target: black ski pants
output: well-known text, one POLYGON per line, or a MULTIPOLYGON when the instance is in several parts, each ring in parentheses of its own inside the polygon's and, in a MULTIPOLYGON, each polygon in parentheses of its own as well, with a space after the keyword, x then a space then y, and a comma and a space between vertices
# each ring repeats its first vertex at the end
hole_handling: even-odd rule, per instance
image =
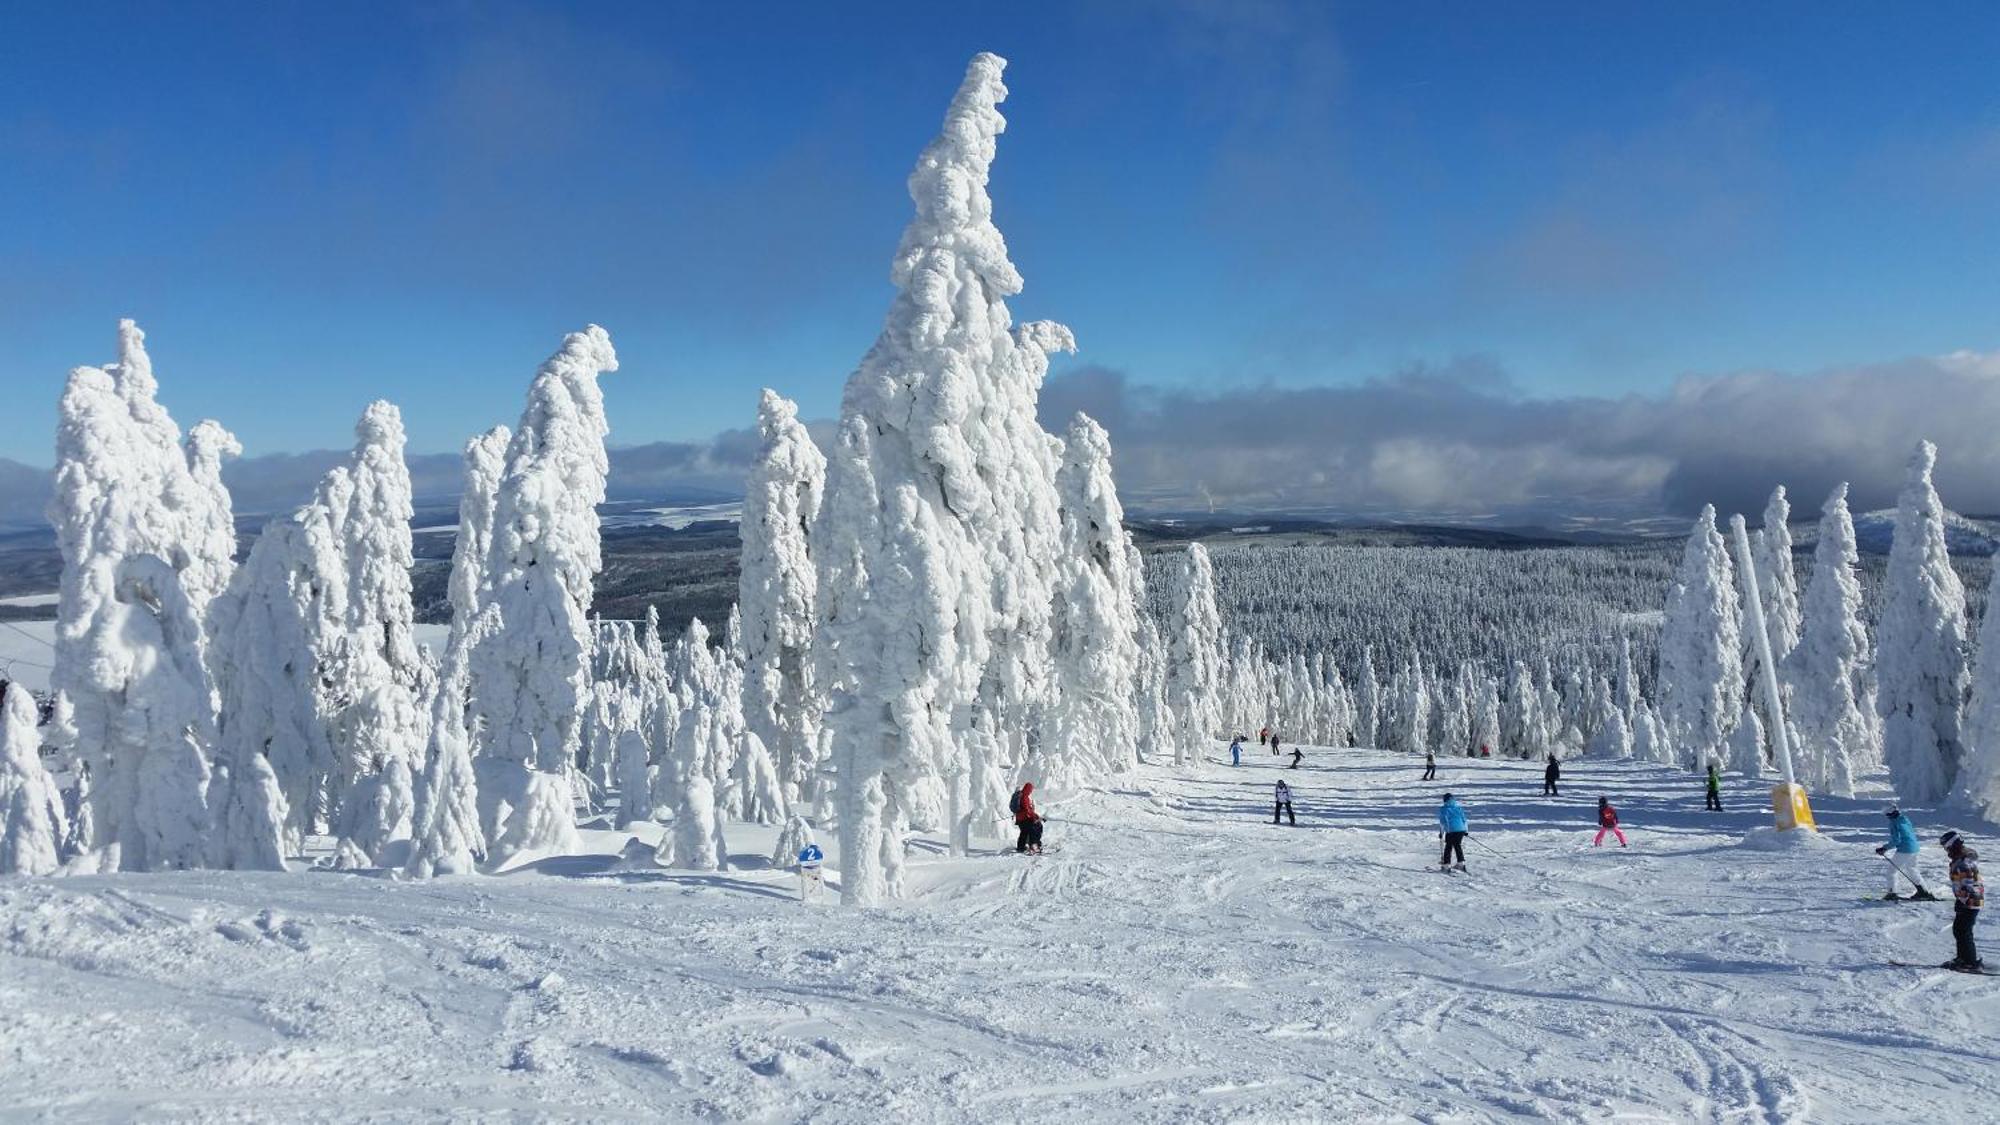
POLYGON ((1456 855, 1456 862, 1463 864, 1465 861, 1463 842, 1466 832, 1446 832, 1444 841, 1443 854, 1439 866, 1446 866, 1452 864, 1456 855))
POLYGON ((1434 762, 1428 762, 1423 776, 1422 780, 1434 780, 1436 776, 1436 766, 1434 762))
POLYGON ((1293 812, 1292 803, 1287 800, 1274 801, 1274 824, 1280 823, 1281 813, 1284 818, 1288 818, 1292 825, 1296 825, 1296 818, 1293 812))
POLYGON ((1706 792, 1706 809, 1709 811, 1723 811, 1718 791, 1711 789, 1706 792))
POLYGON ((1979 957, 1974 940, 1973 933, 1979 917, 1980 910, 1955 904, 1952 932, 1956 943, 1956 961, 1967 964, 1978 961, 1979 957))
POLYGON ((1545 778, 1544 789, 1543 796, 1559 796, 1558 784, 1556 779, 1552 778, 1545 778))
POLYGON ((1025 851, 1031 847, 1040 847, 1042 842, 1043 828, 1043 823, 1039 818, 1018 823, 1017 852, 1025 851))

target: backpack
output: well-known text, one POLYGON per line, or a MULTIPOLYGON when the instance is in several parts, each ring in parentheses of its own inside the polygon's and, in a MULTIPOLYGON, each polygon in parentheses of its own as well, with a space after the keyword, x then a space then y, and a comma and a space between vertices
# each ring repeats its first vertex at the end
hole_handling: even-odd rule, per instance
POLYGON ((1014 816, 1018 816, 1021 810, 1021 791, 1017 790, 1010 796, 1009 807, 1009 813, 1014 816))

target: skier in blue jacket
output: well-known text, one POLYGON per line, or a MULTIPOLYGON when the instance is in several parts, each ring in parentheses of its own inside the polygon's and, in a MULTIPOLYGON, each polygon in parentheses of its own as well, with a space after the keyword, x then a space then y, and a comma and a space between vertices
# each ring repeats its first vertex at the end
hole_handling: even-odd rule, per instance
POLYGON ((1889 823, 1888 841, 1876 849, 1876 853, 1889 861, 1885 900, 1902 901, 1898 884, 1899 877, 1915 886, 1914 900, 1933 901, 1937 898, 1919 881, 1917 874, 1917 856, 1921 848, 1912 821, 1893 804, 1886 812, 1889 823))
POLYGON ((1444 841, 1443 854, 1439 865, 1441 869, 1452 868, 1463 871, 1466 867, 1462 841, 1469 831, 1469 823, 1465 809, 1455 798, 1453 794, 1446 793, 1438 814, 1440 834, 1444 841), (1454 866, 1453 855, 1457 857, 1454 866))

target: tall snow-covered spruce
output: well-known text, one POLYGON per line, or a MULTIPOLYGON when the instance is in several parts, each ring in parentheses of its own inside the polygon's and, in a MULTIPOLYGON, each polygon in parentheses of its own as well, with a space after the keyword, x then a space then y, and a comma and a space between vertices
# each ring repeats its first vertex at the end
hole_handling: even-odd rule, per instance
POLYGON ((1013 330, 1005 299, 1023 288, 993 217, 986 187, 1000 132, 1003 59, 985 53, 974 58, 936 136, 908 179, 915 212, 890 271, 897 292, 880 336, 846 386, 816 550, 819 591, 844 902, 866 905, 900 893, 903 826, 951 818, 937 799, 943 792, 965 817, 997 775, 992 746, 1022 732, 996 730, 972 739, 974 700, 992 717, 1015 722, 1040 685, 1033 679, 1047 636, 1048 555, 1037 565, 1028 556, 1054 545, 1053 441, 1033 425, 1033 403, 1049 349, 1068 345, 1066 329, 1034 323, 1013 330), (994 569, 1020 561, 1018 573, 997 576, 994 569))
POLYGON ((1213 566, 1205 546, 1195 541, 1184 550, 1171 600, 1168 623, 1166 684, 1169 702, 1176 724, 1174 750, 1176 766, 1200 761, 1206 745, 1217 735, 1221 722, 1219 692, 1223 672, 1224 642, 1221 619, 1215 595, 1213 566))
POLYGON ((1062 527, 1052 649, 1060 691, 1044 746, 1043 782, 1057 790, 1102 773, 1124 771, 1135 765, 1140 730, 1136 689, 1140 672, 1140 619, 1144 576, 1139 553, 1127 534, 1111 468, 1109 435, 1093 420, 1079 412, 1069 426, 1057 478, 1062 527))
POLYGON ((47 509, 64 561, 50 686, 71 704, 76 751, 87 776, 88 808, 81 817, 86 869, 148 870, 203 865, 212 826, 208 791, 215 738, 214 694, 208 663, 208 606, 229 576, 230 561, 218 530, 228 520, 227 495, 214 472, 233 441, 218 427, 203 426, 185 449, 177 426, 155 399, 157 385, 141 331, 129 319, 119 324, 119 362, 107 367, 74 369, 59 404, 54 492, 47 509))
POLYGON ((568 336, 560 349, 541 366, 529 390, 526 406, 507 450, 506 467, 495 494, 491 542, 479 598, 500 624, 470 653, 471 699, 479 724, 478 794, 491 862, 502 865, 521 853, 564 854, 578 847, 570 777, 588 685, 589 610, 602 556, 596 507, 604 498, 608 461, 604 443, 608 430, 598 378, 619 366, 607 332, 594 325, 568 336))
POLYGON ((1863 620, 1863 595, 1856 571, 1859 559, 1854 528, 1846 501, 1847 485, 1841 484, 1829 496, 1822 509, 1811 576, 1802 603, 1802 624, 1798 643, 1782 662, 1792 699, 1786 716, 1799 733, 1799 781, 1815 792, 1852 797, 1856 775, 1874 756, 1875 726, 1866 706, 1870 669, 1869 639, 1863 620))
POLYGON ((1878 635, 1876 707, 1882 719, 1884 753, 1895 790, 1903 800, 1926 805, 1941 800, 1952 790, 1961 756, 1961 720, 1968 683, 1965 595, 1949 559, 1944 532, 1944 510, 1931 480, 1937 448, 1926 440, 1912 454, 1900 500, 1888 566, 1878 635))
POLYGON ((41 762, 34 701, 25 687, 18 684, 0 684, 0 874, 43 875, 53 873, 60 863, 60 845, 67 829, 62 798, 55 782, 41 762))
POLYGON ((1680 569, 1670 592, 1660 645, 1658 686, 1660 718, 1665 725, 1679 765, 1696 770, 1725 757, 1726 741, 1741 713, 1744 685, 1741 632, 1741 606, 1735 583, 1734 568, 1717 528, 1713 506, 1704 506, 1686 544, 1680 569))
POLYGON ((758 428, 760 448, 748 478, 742 518, 739 593, 745 661, 744 710, 749 729, 776 754, 777 769, 789 801, 812 800, 818 770, 817 749, 823 704, 814 675, 811 638, 816 623, 817 579, 809 538, 822 506, 827 462, 797 418, 797 405, 766 389, 759 403, 758 428))

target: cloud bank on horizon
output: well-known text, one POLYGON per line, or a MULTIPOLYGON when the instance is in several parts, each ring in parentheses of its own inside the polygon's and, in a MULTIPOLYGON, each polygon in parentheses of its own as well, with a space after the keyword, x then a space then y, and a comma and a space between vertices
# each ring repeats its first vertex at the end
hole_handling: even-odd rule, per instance
MULTIPOLYGON (((1759 512, 1772 485, 1786 484, 1803 516, 1836 484, 1849 481, 1858 509, 1893 504, 1910 448, 1925 437, 1940 445, 1939 488, 1950 508, 1970 514, 2000 514, 2000 449, 1989 437, 2000 414, 2000 353, 1963 352, 1800 374, 1765 371, 1683 376, 1662 393, 1540 398, 1522 393, 1497 364, 1481 358, 1405 369, 1354 385, 1294 387, 1271 384, 1199 390, 1144 385, 1117 370, 1091 365, 1050 377, 1042 394, 1043 427, 1057 433, 1081 410, 1110 430, 1120 487, 1135 510, 1213 509, 1462 518, 1499 513, 1545 518, 1607 508, 1638 515, 1691 513, 1707 502, 1724 511, 1759 512)), ((756 433, 746 426, 700 442, 657 442, 612 449, 609 497, 614 500, 734 498, 756 453, 756 433)), ((248 458, 224 468, 239 515, 278 513, 307 500, 317 479, 346 453, 315 451, 248 458)), ((50 487, 48 470, 0 459, 0 526, 39 525, 50 487)), ((415 495, 442 502, 456 498, 461 468, 455 452, 410 456, 415 495)), ((810 424, 823 445, 832 426, 810 424)))
POLYGON ((1948 505, 1965 513, 2000 513, 2000 451, 1989 438, 2000 413, 2000 353, 1958 353, 1799 374, 1763 371, 1679 378, 1662 394, 1554 398, 1522 396, 1497 366, 1475 358, 1444 367, 1414 367, 1356 385, 1332 387, 1257 386, 1204 391, 1147 387, 1114 370, 1088 367, 1051 379, 1042 401, 1043 423, 1054 428, 1081 409, 1111 431, 1121 486, 1139 508, 1208 505, 1230 509, 1421 513, 1462 517, 1498 511, 1551 513, 1607 504, 1650 513, 1688 514, 1711 502, 1724 511, 1760 511, 1771 486, 1785 483, 1808 514, 1836 483, 1850 481, 1857 506, 1892 504, 1909 451, 1924 437, 1940 445, 1939 486, 1948 505))

